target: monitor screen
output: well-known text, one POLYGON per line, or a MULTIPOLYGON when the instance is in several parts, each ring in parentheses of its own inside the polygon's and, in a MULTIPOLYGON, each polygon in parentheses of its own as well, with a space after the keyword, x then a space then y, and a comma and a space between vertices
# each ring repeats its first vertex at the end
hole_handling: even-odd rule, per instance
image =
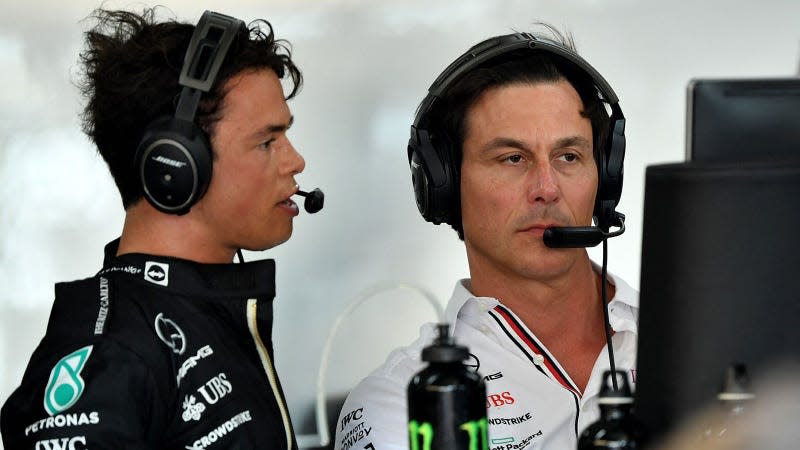
POLYGON ((741 79, 697 79, 690 81, 687 91, 686 159, 690 161, 707 162, 778 161, 789 159, 800 160, 800 77, 790 78, 741 79))
POLYGON ((670 431, 680 422, 715 402, 727 367, 733 363, 745 364, 754 381, 779 361, 800 361, 800 203, 800 164, 740 164, 679 163, 647 167, 646 173, 640 289, 639 339, 635 402, 636 414, 655 437, 670 431))

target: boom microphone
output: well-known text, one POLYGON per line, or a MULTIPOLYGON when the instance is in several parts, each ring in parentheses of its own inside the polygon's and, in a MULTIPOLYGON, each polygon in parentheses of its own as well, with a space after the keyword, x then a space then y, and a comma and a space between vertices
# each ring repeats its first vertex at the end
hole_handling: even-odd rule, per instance
POLYGON ((324 194, 319 188, 315 188, 310 192, 305 192, 301 190, 297 190, 296 194, 305 197, 304 208, 308 213, 313 214, 319 211, 323 208, 324 202, 324 194))
POLYGON ((624 222, 626 217, 622 214, 617 212, 613 225, 620 229, 613 232, 609 232, 595 226, 585 227, 552 227, 545 229, 543 236, 543 241, 546 246, 550 248, 573 248, 594 247, 608 238, 621 235, 625 230, 624 222))

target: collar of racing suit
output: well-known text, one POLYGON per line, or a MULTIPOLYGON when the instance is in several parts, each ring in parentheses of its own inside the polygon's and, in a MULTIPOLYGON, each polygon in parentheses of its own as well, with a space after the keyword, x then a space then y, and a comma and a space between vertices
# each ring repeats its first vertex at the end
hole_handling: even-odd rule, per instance
POLYGON ((236 296, 275 296, 275 261, 271 259, 251 261, 246 263, 206 264, 173 257, 133 253, 116 256, 119 244, 119 238, 105 245, 103 269, 97 275, 113 272, 127 273, 152 282, 158 287, 191 295, 236 296), (158 276, 151 278, 150 274, 158 276))

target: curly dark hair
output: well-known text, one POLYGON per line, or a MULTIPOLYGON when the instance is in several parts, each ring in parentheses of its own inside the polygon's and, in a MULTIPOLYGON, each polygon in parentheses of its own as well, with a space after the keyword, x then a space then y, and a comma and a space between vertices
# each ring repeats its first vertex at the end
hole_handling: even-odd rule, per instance
MULTIPOLYGON (((139 13, 98 9, 88 17, 97 22, 85 35, 87 48, 79 55, 83 71, 78 86, 87 101, 82 117, 82 129, 97 146, 98 151, 106 162, 120 192, 125 210, 142 198, 141 187, 135 174, 134 157, 138 144, 147 125, 158 117, 173 115, 182 88, 178 82, 185 54, 195 27, 191 24, 180 23, 173 19, 157 22, 157 8, 148 8, 139 13)), ((247 33, 243 32, 233 42, 210 91, 202 95, 196 118, 197 123, 208 135, 213 134, 213 126, 219 118, 218 111, 226 93, 222 88, 228 79, 246 70, 270 69, 280 78, 291 77, 292 89, 286 98, 290 99, 297 94, 302 84, 301 72, 291 59, 291 51, 287 40, 276 40, 270 23, 265 20, 257 20, 249 24, 247 33)))
MULTIPOLYGON (((484 65, 467 73, 443 94, 440 104, 430 114, 432 118, 429 127, 439 132, 439 136, 430 137, 446 144, 440 147, 449 149, 456 170, 455 177, 456 186, 460 186, 460 169, 462 161, 462 148, 466 131, 466 117, 470 109, 487 90, 519 83, 533 84, 556 82, 566 80, 576 89, 583 103, 582 116, 589 118, 592 126, 595 157, 605 141, 608 133, 609 117, 592 77, 566 59, 548 52, 532 51, 526 49, 510 52, 489 61, 484 65)), ((461 219, 460 188, 456 188, 446 221, 457 233, 460 239, 464 239, 463 225, 461 219)), ((550 33, 535 33, 536 36, 558 44, 577 54, 572 36, 568 34, 564 35, 550 25, 538 23, 550 33)), ((473 48, 480 47, 483 43, 476 44, 473 48)))

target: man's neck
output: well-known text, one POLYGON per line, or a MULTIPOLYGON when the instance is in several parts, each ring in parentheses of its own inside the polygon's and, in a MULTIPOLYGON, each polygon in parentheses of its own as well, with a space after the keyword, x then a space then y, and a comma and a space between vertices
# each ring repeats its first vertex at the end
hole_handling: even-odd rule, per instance
MULTIPOLYGON (((583 391, 587 384, 597 357, 605 344, 605 326, 600 296, 600 276, 594 272, 589 256, 584 253, 568 270, 559 276, 546 279, 539 279, 516 276, 508 271, 476 270, 470 265, 472 291, 474 295, 494 297, 510 308, 559 362, 579 389, 583 391)), ((612 299, 614 293, 613 286, 608 285, 607 296, 612 299)))
POLYGON ((143 200, 127 209, 117 254, 138 253, 174 257, 202 263, 228 263, 232 261, 235 249, 221 246, 208 236, 208 232, 189 214, 181 216, 160 213, 143 200))
MULTIPOLYGON (((600 301, 600 284, 599 276, 593 269, 591 262, 585 254, 580 258, 564 273, 556 277, 545 279, 526 278, 504 271, 481 270, 476 272, 471 265, 471 285, 474 295, 494 297, 510 308, 547 347, 555 347, 558 341, 571 341, 571 346, 595 343, 603 336, 604 323, 600 301)), ((610 299, 613 295, 613 287, 607 291, 610 299)))

